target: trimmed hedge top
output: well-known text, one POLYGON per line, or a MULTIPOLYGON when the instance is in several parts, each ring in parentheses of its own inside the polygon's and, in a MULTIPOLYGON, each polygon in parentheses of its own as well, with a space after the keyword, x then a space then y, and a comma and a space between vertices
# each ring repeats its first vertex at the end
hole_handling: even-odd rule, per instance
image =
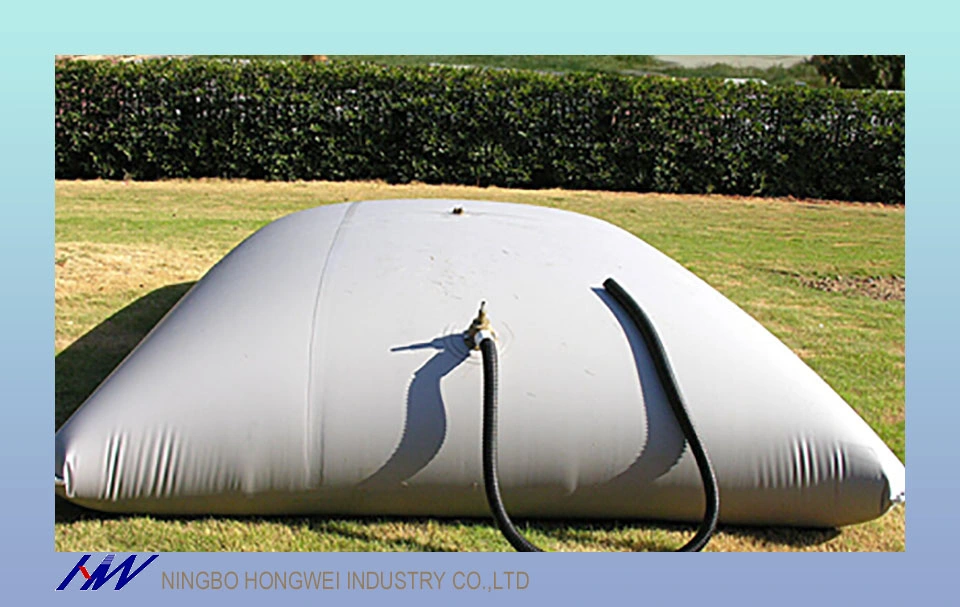
POLYGON ((151 179, 199 177, 326 180, 372 179, 460 184, 803 197, 904 203, 904 95, 897 94, 724 83, 718 80, 691 80, 470 69, 385 67, 367 64, 318 65, 293 62, 194 60, 151 60, 142 63, 70 62, 56 65, 56 174, 57 178, 151 179))

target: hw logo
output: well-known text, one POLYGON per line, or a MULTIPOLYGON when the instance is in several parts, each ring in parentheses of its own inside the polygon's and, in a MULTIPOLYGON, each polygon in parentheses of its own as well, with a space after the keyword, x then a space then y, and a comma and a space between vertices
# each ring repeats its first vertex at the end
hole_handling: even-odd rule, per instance
POLYGON ((108 554, 99 565, 91 572, 85 565, 91 555, 87 554, 82 557, 55 590, 65 590, 71 582, 78 574, 85 580, 79 590, 86 590, 90 589, 97 590, 113 577, 117 576, 114 590, 120 590, 137 575, 159 556, 156 554, 152 555, 141 565, 130 573, 137 555, 131 555, 110 572, 115 554, 108 554))

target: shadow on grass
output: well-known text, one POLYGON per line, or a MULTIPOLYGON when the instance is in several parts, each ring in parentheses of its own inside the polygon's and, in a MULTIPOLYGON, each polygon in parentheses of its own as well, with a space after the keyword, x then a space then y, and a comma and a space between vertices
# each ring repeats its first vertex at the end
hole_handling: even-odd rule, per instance
MULTIPOLYGON (((528 528, 537 530, 558 543, 590 545, 606 551, 674 551, 695 534, 698 526, 691 524, 644 521, 556 521, 532 523, 528 528), (650 537, 641 539, 627 535, 632 529, 656 536, 666 533, 678 533, 680 537, 650 537)), ((801 548, 823 544, 838 536, 841 531, 831 528, 808 528, 729 526, 720 525, 717 534, 750 539, 757 542, 801 548)))
MULTIPOLYGON (((606 551, 667 551, 677 548, 671 542, 658 539, 639 540, 621 536, 603 537, 609 534, 621 532, 639 526, 611 521, 599 522, 567 521, 529 521, 518 525, 518 530, 525 536, 537 535, 549 539, 544 544, 545 549, 551 550, 574 544, 586 544, 606 551)), ((454 539, 439 541, 424 534, 424 538, 401 538, 386 540, 376 526, 393 522, 417 525, 425 525, 438 519, 389 517, 351 518, 316 518, 287 519, 291 526, 298 527, 304 526, 314 532, 378 544, 386 544, 409 550, 444 552, 460 551, 454 539)), ((492 519, 461 518, 457 519, 440 519, 443 526, 463 529, 468 536, 479 537, 486 544, 483 549, 500 549, 488 543, 492 537, 501 538, 492 519)), ((644 524, 638 528, 655 531, 663 527, 656 524, 644 524)))
POLYGON ((785 545, 795 548, 802 548, 820 545, 840 536, 841 531, 835 528, 801 528, 779 527, 723 527, 723 532, 727 535, 742 538, 748 538, 762 544, 785 545))
POLYGON ((55 360, 55 427, 59 428, 93 391, 173 306, 196 283, 190 282, 166 286, 151 292, 120 310, 75 341, 58 355, 55 360))
MULTIPOLYGON (((500 537, 492 519, 432 519, 417 517, 230 516, 185 515, 181 516, 149 516, 152 520, 184 522, 214 519, 226 521, 279 523, 289 526, 294 532, 304 530, 349 542, 364 542, 384 550, 442 552, 453 552, 465 550, 457 541, 467 537, 470 544, 482 543, 482 550, 512 549, 491 542, 490 537, 500 537), (422 536, 388 538, 378 526, 394 522, 413 526, 422 525, 424 529, 422 536), (427 527, 432 522, 439 533, 447 538, 432 537, 427 527), (457 539, 449 536, 454 528, 464 529, 457 539)), ((525 521, 517 524, 521 533, 546 550, 577 550, 588 545, 591 550, 633 552, 669 552, 677 549, 697 530, 695 525, 654 522, 612 521, 582 521, 557 520, 553 521, 525 521), (649 536, 641 538, 629 532, 636 530, 649 536), (669 532, 681 533, 683 537, 666 537, 669 532)), ((841 534, 838 529, 802 529, 779 527, 721 527, 717 531, 727 536, 750 539, 761 544, 780 545, 798 549, 824 544, 841 534)), ((81 507, 56 497, 56 523, 67 523, 88 520, 109 521, 141 518, 145 516, 98 512, 81 507)))
MULTIPOLYGON (((57 429, 195 283, 172 284, 155 290, 127 306, 78 339, 57 356, 55 361, 56 393, 55 422, 57 429)), ((632 528, 654 533, 667 532, 694 533, 695 525, 623 521, 525 521, 521 528, 524 533, 535 533, 553 545, 587 545, 610 551, 654 551, 673 550, 682 543, 658 537, 639 539, 626 534, 632 528)), ((450 541, 440 541, 425 534, 422 538, 399 538, 386 540, 377 533, 376 524, 393 521, 420 524, 436 519, 378 517, 231 517, 216 518, 247 521, 262 520, 276 522, 350 540, 375 543, 405 550, 432 551, 453 551, 458 547, 450 541)), ((754 539, 759 542, 800 547, 814 546, 831 540, 840 534, 836 529, 804 529, 757 527, 721 527, 724 534, 754 539)), ((84 508, 57 497, 55 504, 56 523, 69 523, 86 520, 123 520, 141 516, 99 512, 84 508)), ((461 526, 487 537, 496 532, 492 519, 442 519, 442 525, 461 526)), ((159 520, 204 520, 210 516, 183 516, 179 517, 150 517, 159 520)))

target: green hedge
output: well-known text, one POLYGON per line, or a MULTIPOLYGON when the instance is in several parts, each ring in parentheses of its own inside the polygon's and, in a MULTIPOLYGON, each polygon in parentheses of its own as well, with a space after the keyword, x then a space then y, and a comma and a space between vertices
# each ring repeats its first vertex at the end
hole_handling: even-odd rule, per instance
POLYGON ((557 75, 511 71, 440 68, 392 68, 363 64, 312 65, 295 62, 232 62, 212 60, 169 60, 138 63, 67 62, 56 67, 56 174, 58 178, 152 179, 187 177, 220 177, 266 179, 374 179, 486 185, 807 197, 902 203, 904 199, 904 96, 895 94, 724 83, 714 80, 678 80, 597 75, 557 75))

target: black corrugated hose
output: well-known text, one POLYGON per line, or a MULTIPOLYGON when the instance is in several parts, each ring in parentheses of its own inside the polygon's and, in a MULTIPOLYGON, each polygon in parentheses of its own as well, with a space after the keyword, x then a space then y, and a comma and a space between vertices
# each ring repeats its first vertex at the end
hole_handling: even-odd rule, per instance
MULTIPOLYGON (((662 344, 650 320, 629 294, 612 278, 608 278, 603 285, 607 292, 625 309, 642 336, 651 355, 660 381, 663 386, 669 403, 696 460, 704 488, 706 505, 704 518, 695 535, 677 551, 682 552, 700 551, 705 547, 716 528, 719 509, 719 496, 716 479, 709 459, 699 439, 677 386, 676 380, 662 344)), ((479 345, 482 355, 484 376, 483 389, 483 418, 482 443, 484 486, 488 502, 498 527, 508 541, 518 552, 541 552, 542 550, 525 539, 515 527, 505 509, 500 492, 498 477, 497 448, 498 361, 496 344, 492 338, 484 338, 479 345)))

